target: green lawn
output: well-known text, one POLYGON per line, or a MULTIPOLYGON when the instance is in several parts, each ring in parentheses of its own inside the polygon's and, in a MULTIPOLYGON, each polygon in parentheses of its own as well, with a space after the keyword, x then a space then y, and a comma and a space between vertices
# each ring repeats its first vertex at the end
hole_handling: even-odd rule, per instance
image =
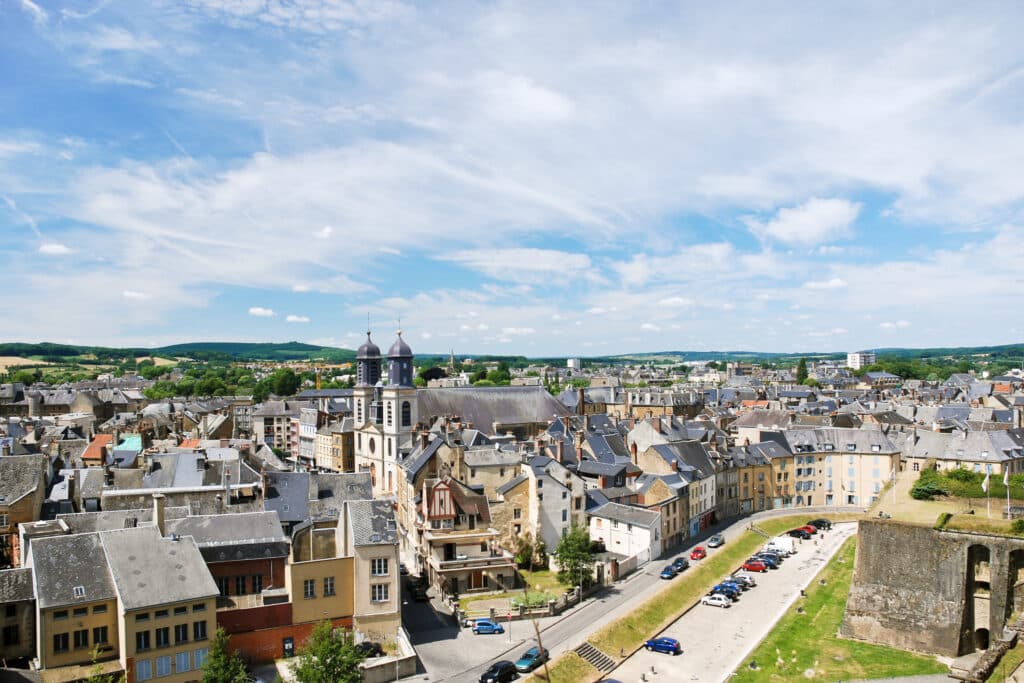
POLYGON ((999 664, 987 680, 987 683, 1003 683, 1015 670, 1024 660, 1024 642, 1018 641, 1017 645, 1005 653, 999 664))
POLYGON ((837 634, 843 617, 853 574, 857 538, 850 538, 819 575, 826 583, 814 582, 807 588, 807 597, 799 601, 786 613, 768 636, 747 659, 745 665, 734 678, 737 683, 751 683, 785 681, 866 679, 947 672, 948 668, 932 658, 877 645, 839 638, 837 634), (754 660, 760 668, 752 671, 748 665, 754 660))
POLYGON ((530 591, 535 591, 552 593, 557 595, 568 589, 558 581, 557 573, 547 569, 533 571, 525 570, 519 570, 520 576, 529 588, 530 591))
POLYGON ((523 683, 579 683, 583 681, 594 681, 598 679, 599 671, 580 657, 574 652, 568 652, 557 659, 557 661, 549 665, 550 680, 545 677, 543 666, 534 671, 523 683))

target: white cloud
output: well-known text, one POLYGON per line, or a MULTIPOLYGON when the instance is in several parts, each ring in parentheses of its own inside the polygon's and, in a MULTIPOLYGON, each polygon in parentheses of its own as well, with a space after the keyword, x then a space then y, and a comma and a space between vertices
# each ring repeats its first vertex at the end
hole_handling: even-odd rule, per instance
POLYGON ((275 312, 271 309, 262 307, 255 306, 248 309, 248 315, 255 317, 271 317, 275 316, 275 312))
POLYGON ((847 282, 840 278, 830 278, 832 279, 817 281, 809 281, 804 283, 803 287, 807 289, 816 290, 822 290, 841 289, 847 287, 847 282))
POLYGON ((39 246, 38 251, 41 254, 49 256, 60 256, 72 254, 73 250, 65 245, 60 243, 50 242, 46 242, 39 246))
POLYGON ((140 301, 146 300, 150 298, 150 295, 147 293, 134 290, 122 290, 122 296, 126 299, 140 301))
POLYGON ((38 24, 42 24, 47 21, 48 15, 41 7, 31 0, 21 0, 21 8, 32 17, 33 21, 38 24))
POLYGON ((291 288, 293 292, 299 293, 310 292, 310 287, 305 284, 293 284, 291 288))
POLYGON ((433 335, 429 332, 424 332, 420 335, 422 339, 427 340, 431 339, 433 335))
POLYGON ((383 247, 378 247, 377 251, 380 253, 395 256, 401 256, 401 251, 397 249, 390 247, 383 247))
POLYGON ((308 316, 291 314, 286 316, 286 322, 291 323, 309 323, 310 319, 308 316))
POLYGON ((318 231, 313 235, 319 239, 328 239, 332 235, 334 231, 332 226, 326 225, 318 231))
POLYGON ((900 320, 893 322, 883 322, 879 324, 880 328, 888 330, 899 329, 907 328, 911 326, 910 322, 906 320, 900 320))
POLYGON ((789 244, 816 244, 835 240, 848 236, 852 225, 860 212, 861 204, 838 198, 828 199, 814 198, 794 208, 781 208, 771 220, 765 222, 751 216, 741 219, 755 235, 789 244))
POLYGON ((506 336, 520 336, 531 335, 535 333, 535 329, 530 327, 503 327, 501 330, 502 334, 506 336))
POLYGON ((647 331, 661 331, 661 327, 652 323, 643 323, 640 328, 647 331))
POLYGON ((84 41, 89 48, 99 51, 112 51, 116 52, 129 51, 152 51, 161 48, 160 43, 151 37, 135 35, 122 27, 108 26, 100 26, 92 33, 85 36, 84 41))
POLYGON ((659 305, 671 307, 686 307, 694 305, 694 300, 688 297, 674 296, 664 298, 659 301, 659 305))
POLYGON ((510 249, 490 249, 464 250, 442 255, 439 259, 458 263, 463 266, 483 273, 496 279, 518 282, 533 282, 539 277, 554 278, 562 281, 575 277, 591 267, 591 260, 586 254, 531 248, 512 248, 510 249))

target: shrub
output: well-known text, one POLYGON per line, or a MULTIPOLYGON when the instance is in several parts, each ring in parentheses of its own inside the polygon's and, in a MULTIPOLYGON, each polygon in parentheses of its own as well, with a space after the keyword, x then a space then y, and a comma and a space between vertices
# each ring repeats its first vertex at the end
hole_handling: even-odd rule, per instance
POLYGON ((1014 519, 1011 525, 1011 529, 1013 533, 1018 534, 1024 534, 1024 518, 1014 519))
POLYGON ((944 528, 949 521, 953 514, 948 512, 942 512, 938 517, 935 527, 936 529, 940 529, 944 528))
POLYGON ((952 480, 964 483, 975 483, 978 479, 979 475, 975 474, 975 473, 963 468, 959 468, 948 471, 945 476, 952 480))

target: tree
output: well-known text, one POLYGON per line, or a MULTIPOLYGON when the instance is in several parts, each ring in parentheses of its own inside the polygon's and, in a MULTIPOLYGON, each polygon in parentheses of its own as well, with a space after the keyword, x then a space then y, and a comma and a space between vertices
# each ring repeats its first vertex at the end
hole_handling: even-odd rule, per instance
POLYGON ((292 672, 300 683, 360 683, 363 675, 358 666, 365 656, 355 646, 352 632, 346 629, 335 629, 329 621, 323 621, 315 626, 307 643, 298 653, 298 660, 292 667, 292 672))
POLYGON ((806 358, 801 358, 798 364, 796 372, 796 377, 797 383, 801 384, 805 382, 808 377, 807 365, 806 358))
POLYGON ((275 372, 273 376, 273 393, 279 396, 285 397, 294 395, 300 386, 301 380, 291 368, 283 368, 275 372))
POLYGON ((17 383, 21 383, 28 386, 38 381, 41 376, 41 372, 37 370, 21 370, 11 374, 11 382, 17 383))
POLYGON ((99 656, 99 651, 98 647, 94 647, 91 653, 92 662, 93 666, 91 670, 90 675, 86 678, 84 683, 124 683, 126 677, 113 674, 102 674, 102 665, 97 661, 99 656))
POLYGON ((211 643, 207 657, 203 667, 202 683, 248 683, 250 678, 243 662, 237 651, 231 653, 228 648, 228 636, 223 628, 218 628, 211 643))
POLYGON ((570 529, 559 541, 554 554, 559 567, 558 579, 562 584, 576 586, 582 583, 588 583, 591 576, 592 555, 590 550, 591 546, 588 529, 574 524, 570 529))

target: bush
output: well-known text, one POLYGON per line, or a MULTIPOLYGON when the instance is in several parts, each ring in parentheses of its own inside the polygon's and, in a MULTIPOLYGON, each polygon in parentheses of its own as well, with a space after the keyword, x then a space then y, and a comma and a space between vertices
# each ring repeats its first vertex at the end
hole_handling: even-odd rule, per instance
POLYGON ((939 515, 936 523, 934 528, 939 529, 944 528, 951 518, 953 514, 948 512, 944 512, 939 515))
POLYGON ((1011 531, 1016 534, 1024 534, 1024 519, 1015 519, 1011 524, 1011 531))
POLYGON ((964 483, 974 483, 978 481, 980 475, 963 468, 959 468, 948 471, 945 476, 952 480, 964 483))
POLYGON ((932 469, 927 469, 922 471, 917 482, 913 486, 910 493, 913 498, 919 500, 931 500, 936 496, 948 495, 948 491, 941 486, 941 475, 936 471, 932 469))

